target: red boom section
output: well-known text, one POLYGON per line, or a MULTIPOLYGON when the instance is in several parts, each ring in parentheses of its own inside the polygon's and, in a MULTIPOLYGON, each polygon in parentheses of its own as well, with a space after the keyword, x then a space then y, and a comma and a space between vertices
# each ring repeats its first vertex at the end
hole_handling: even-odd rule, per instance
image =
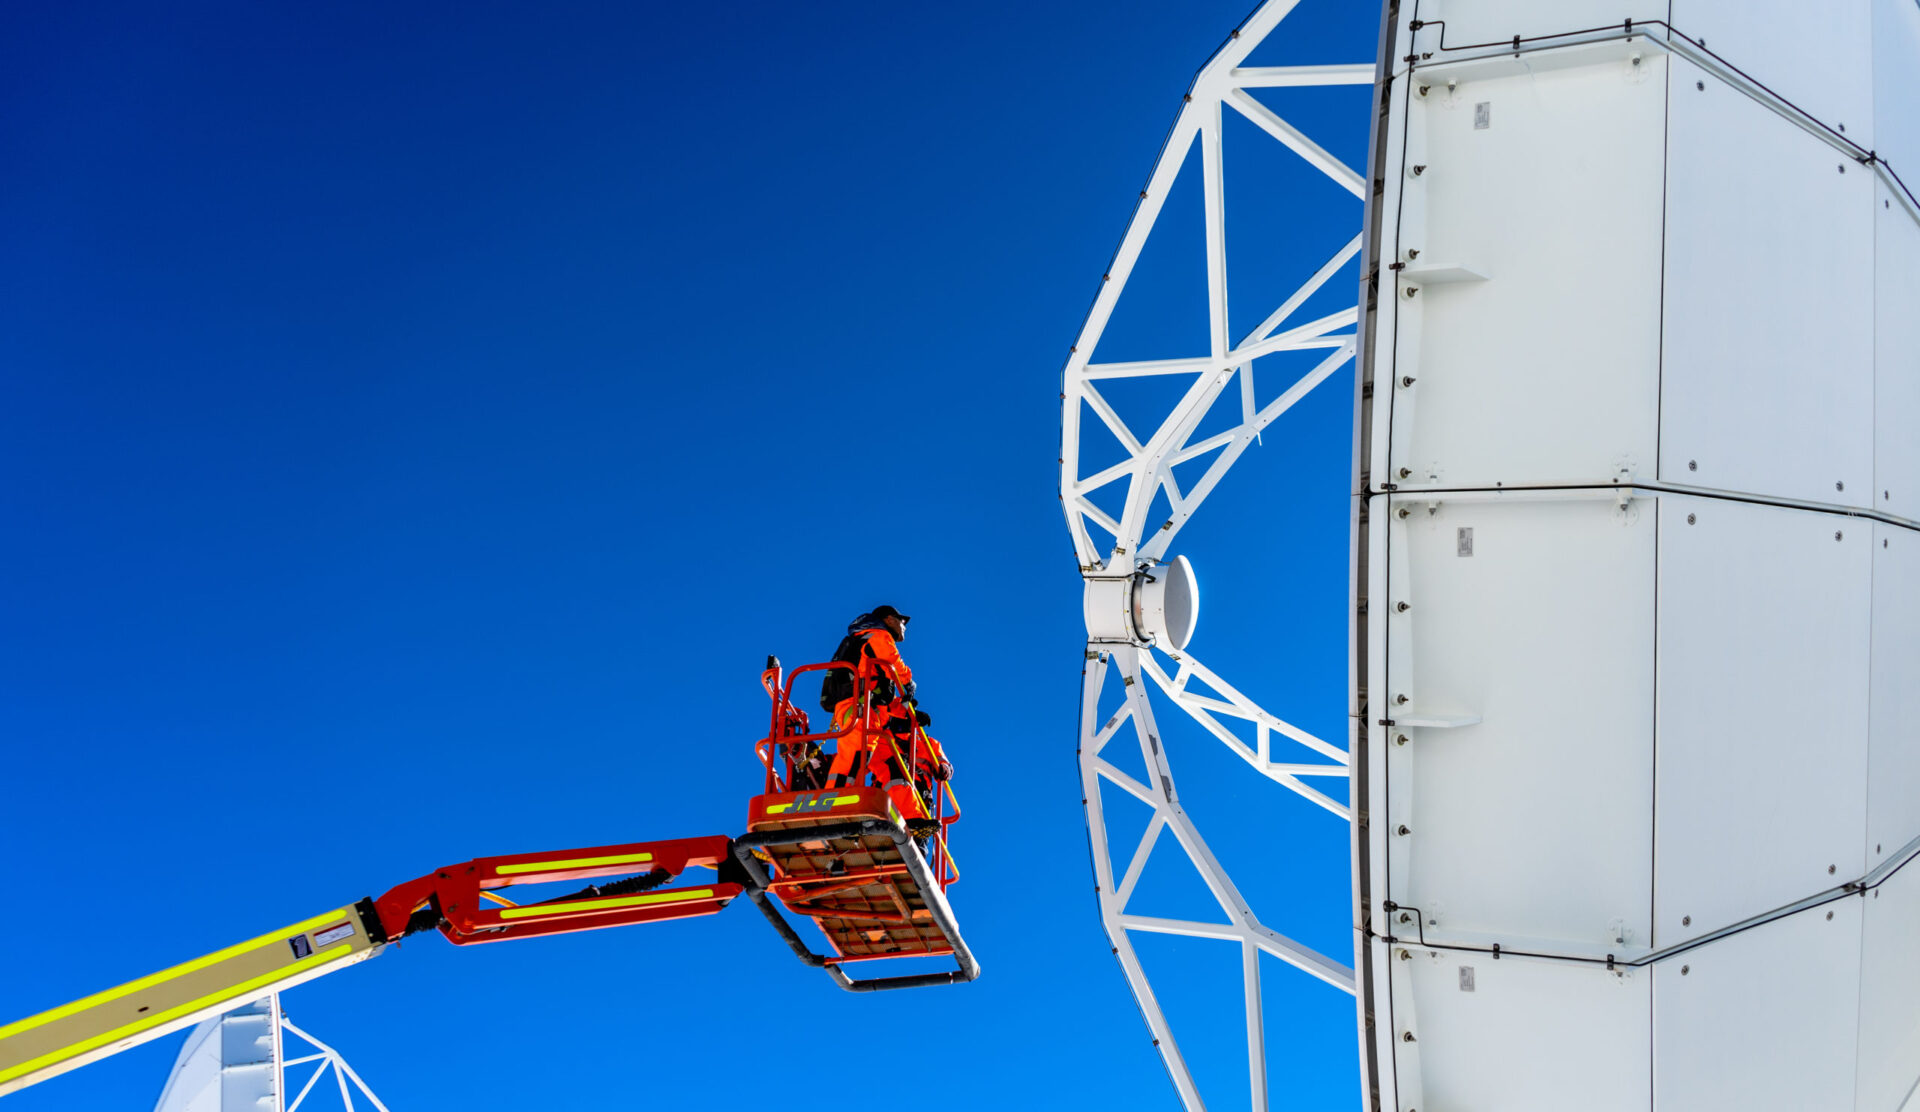
POLYGON ((730 840, 722 835, 482 858, 449 866, 395 887, 374 902, 380 923, 391 940, 434 925, 456 946, 715 914, 744 890, 739 883, 720 880, 674 888, 660 888, 692 866, 720 870, 729 860, 730 840), (517 904, 497 892, 519 885, 612 878, 623 878, 536 903, 517 904))

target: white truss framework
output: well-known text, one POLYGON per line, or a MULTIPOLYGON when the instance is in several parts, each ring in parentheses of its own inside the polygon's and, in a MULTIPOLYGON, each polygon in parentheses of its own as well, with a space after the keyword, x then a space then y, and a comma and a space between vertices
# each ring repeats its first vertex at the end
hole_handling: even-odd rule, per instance
POLYGON ((284 1097, 286 1087, 284 1082, 285 1070, 289 1067, 316 1062, 320 1063, 295 1097, 285 1104, 285 1112, 297 1112, 323 1076, 332 1070, 342 1108, 349 1112, 354 1112, 355 1106, 351 1089, 357 1089, 378 1112, 390 1111, 336 1050, 298 1027, 276 1007, 282 1031, 292 1033, 315 1048, 315 1052, 280 1061, 283 1080, 277 1091, 284 1097))
MULTIPOLYGON (((1365 197, 1365 179, 1243 90, 1251 88, 1373 84, 1374 64, 1242 68, 1241 64, 1293 9, 1299 0, 1268 0, 1197 75, 1064 370, 1061 498, 1083 577, 1108 580, 1164 560, 1175 536, 1262 430, 1355 357, 1357 305, 1315 319, 1296 322, 1294 314, 1362 251, 1359 233, 1315 271, 1256 327, 1236 341, 1229 336, 1223 132, 1224 113, 1233 110, 1356 198, 1365 197), (1199 144, 1203 182, 1209 351, 1191 357, 1128 363, 1089 362, 1194 144, 1199 144), (1194 380, 1150 435, 1138 437, 1100 391, 1105 379, 1191 374, 1194 380), (1265 406, 1256 405, 1253 362, 1264 355, 1323 350, 1324 357, 1265 406), (1082 412, 1090 412, 1127 452, 1127 459, 1088 475, 1080 474, 1082 412), (1195 441, 1192 436, 1217 403, 1238 406, 1236 426, 1195 441), (1128 485, 1119 518, 1102 509, 1088 496, 1124 479, 1128 485), (1219 453, 1185 490, 1174 478, 1175 466, 1219 453), (1148 520, 1157 496, 1164 492, 1171 512, 1164 520, 1148 520), (1095 540, 1095 528, 1113 537, 1109 552, 1095 540)), ((1128 937, 1132 930, 1235 942, 1241 947, 1248 1061, 1253 1109, 1269 1107, 1258 956, 1262 951, 1328 984, 1353 992, 1352 970, 1262 925, 1180 804, 1147 693, 1147 681, 1260 774, 1343 820, 1351 817, 1341 785, 1324 792, 1305 781, 1348 776, 1348 753, 1266 711, 1186 653, 1166 653, 1171 670, 1149 645, 1088 642, 1079 741, 1081 777, 1104 927, 1181 1100, 1190 1111, 1206 1107, 1128 937), (1130 914, 1126 907, 1161 834, 1170 832, 1218 904, 1227 922, 1172 920, 1130 914), (1117 878, 1101 796, 1103 781, 1145 803, 1154 813, 1117 878), (1107 747, 1130 726, 1152 783, 1141 783, 1107 759, 1107 747), (1099 717, 1101 694, 1116 675, 1125 690, 1123 707, 1103 723, 1099 717), (1228 722, 1252 726, 1251 745, 1228 722), (1276 737, 1287 752, 1275 760, 1276 737)))

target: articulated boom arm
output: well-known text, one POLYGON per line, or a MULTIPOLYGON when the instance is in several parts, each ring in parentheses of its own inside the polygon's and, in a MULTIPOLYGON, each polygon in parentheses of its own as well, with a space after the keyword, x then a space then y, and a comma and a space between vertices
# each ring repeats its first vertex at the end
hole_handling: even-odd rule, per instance
POLYGON ((372 904, 383 940, 392 940, 435 926, 454 944, 461 945, 613 927, 717 913, 744 890, 741 883, 723 879, 700 886, 657 890, 691 866, 735 872, 728 837, 712 836, 521 855, 488 857, 445 867, 391 889, 372 904), (519 885, 605 878, 625 878, 588 886, 572 894, 523 905, 498 894, 499 890, 519 885))
POLYGON ((188 1026, 241 1005, 367 959, 409 934, 436 927, 456 946, 714 914, 744 890, 728 837, 713 836, 477 859, 444 868, 391 889, 385 895, 346 906, 0 1028, 0 1096, 188 1026), (538 903, 516 904, 497 892, 517 885, 623 877, 538 903), (661 887, 695 865, 720 871, 713 883, 679 888, 661 887))
MULTIPOLYGON (((854 744, 854 726, 815 734, 792 698, 793 675, 849 667, 839 662, 806 665, 786 674, 772 657, 761 680, 773 700, 770 733, 754 746, 765 771, 764 792, 749 801, 749 832, 736 839, 712 836, 481 858, 443 867, 386 892, 0 1028, 0 1096, 376 955, 392 942, 434 928, 460 946, 715 914, 745 892, 802 962, 825 971, 842 989, 870 991, 962 983, 981 972, 961 936, 944 892, 960 876, 948 843, 959 812, 943 757, 936 777, 919 757, 941 752, 919 725, 902 737, 895 781, 866 787, 868 750, 854 762, 850 784, 827 787, 822 743, 854 744), (854 979, 841 966, 900 958, 951 960, 952 971, 854 979), (501 893, 518 885, 584 882, 580 889, 522 904, 501 893), (813 922, 827 941, 827 953, 814 953, 779 912, 776 902, 813 922), (711 880, 666 887, 694 867, 715 870, 711 880)), ((867 709, 859 727, 870 738, 877 730, 878 706, 867 709)))

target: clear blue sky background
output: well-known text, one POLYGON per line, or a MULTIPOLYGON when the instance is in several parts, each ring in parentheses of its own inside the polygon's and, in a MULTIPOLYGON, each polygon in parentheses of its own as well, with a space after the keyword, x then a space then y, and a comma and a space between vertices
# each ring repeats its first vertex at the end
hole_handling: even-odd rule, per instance
MULTIPOLYGON (((1079 583, 1055 495, 1059 367, 1193 71, 1246 14, 1247 0, 960 5, 14 5, 0 35, 0 529, 0 729, 7 751, 0 814, 15 910, 0 919, 0 1021, 31 1013, 478 855, 739 831, 758 772, 749 747, 766 720, 755 676, 763 658, 822 659, 850 617, 886 600, 917 616, 906 651, 960 772, 958 915, 987 972, 971 987, 874 997, 845 994, 794 961, 752 910, 661 926, 459 951, 432 936, 286 996, 293 1018, 342 1049, 396 1111, 457 1107, 849 1108, 879 1086, 956 1108, 1172 1107, 1174 1098, 1097 924, 1073 752, 1080 649, 1079 583)), ((1343 375, 1267 434, 1182 540, 1206 584, 1197 652, 1252 695, 1324 736, 1343 737, 1349 379, 1343 375)), ((1345 826, 1253 776, 1220 748, 1169 722, 1169 745, 1187 802, 1268 923, 1348 961, 1345 826)), ((1231 148, 1237 333, 1357 229, 1359 215, 1251 144, 1231 148)), ((1233 946, 1146 938, 1141 948, 1215 1108, 1244 1107, 1244 1044, 1233 946)), ((1352 1000, 1268 964, 1268 1040, 1285 1104, 1341 1108, 1355 1098, 1352 1000)), ((1102 359, 1195 353, 1193 197, 1185 240, 1150 252, 1102 359)), ((18 1111, 148 1107, 179 1044, 176 1035, 9 1098, 18 1111)), ((1262 60, 1371 61, 1378 15, 1363 0, 1308 0, 1262 60)), ((1365 90, 1302 96, 1283 110, 1357 167, 1365 160, 1365 90)), ((1136 911, 1202 916, 1187 874, 1157 858, 1136 911)))

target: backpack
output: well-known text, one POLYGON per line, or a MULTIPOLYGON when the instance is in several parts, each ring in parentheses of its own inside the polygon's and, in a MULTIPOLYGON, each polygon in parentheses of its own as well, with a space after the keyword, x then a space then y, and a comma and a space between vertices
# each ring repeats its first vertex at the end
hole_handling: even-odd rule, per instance
MULTIPOLYGON (((853 696, 855 685, 855 672, 849 669, 833 668, 826 671, 821 690, 820 703, 823 710, 831 713, 839 703, 853 696)), ((857 669, 864 639, 858 634, 850 633, 840 642, 831 660, 853 664, 857 669)))

